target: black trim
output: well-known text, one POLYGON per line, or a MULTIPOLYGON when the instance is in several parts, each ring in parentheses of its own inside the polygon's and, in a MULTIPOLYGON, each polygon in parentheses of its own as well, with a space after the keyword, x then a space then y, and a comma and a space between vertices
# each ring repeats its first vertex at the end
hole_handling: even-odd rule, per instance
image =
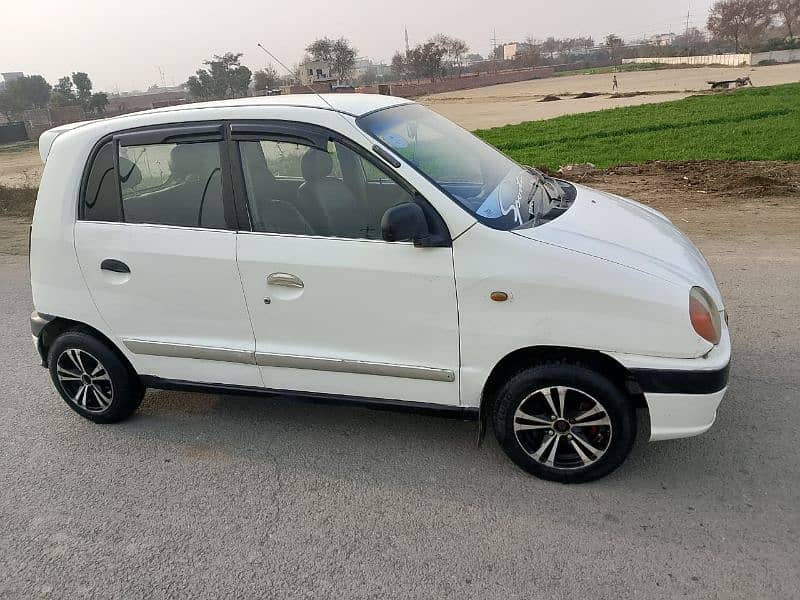
POLYGON ((644 393, 685 394, 711 394, 721 390, 727 386, 729 379, 729 363, 719 370, 672 370, 650 369, 630 369, 632 374, 644 393))
POLYGON ((391 399, 370 398, 324 393, 243 386, 215 383, 201 383, 179 380, 166 379, 154 376, 143 375, 140 379, 146 388, 229 395, 244 395, 264 397, 283 397, 290 400, 317 404, 351 406, 383 411, 405 412, 465 420, 478 420, 479 408, 435 404, 391 399))
POLYGON ((373 152, 394 168, 400 168, 401 162, 387 151, 375 143, 372 147, 373 152))
POLYGON ((33 311, 30 316, 30 324, 32 335, 39 337, 43 329, 56 318, 55 316, 43 313, 39 313, 38 311, 33 311))
POLYGON ((131 146, 176 143, 209 142, 221 141, 223 137, 222 122, 212 122, 208 124, 199 125, 195 124, 183 126, 177 125, 127 133, 115 134, 114 139, 118 141, 120 146, 131 146))

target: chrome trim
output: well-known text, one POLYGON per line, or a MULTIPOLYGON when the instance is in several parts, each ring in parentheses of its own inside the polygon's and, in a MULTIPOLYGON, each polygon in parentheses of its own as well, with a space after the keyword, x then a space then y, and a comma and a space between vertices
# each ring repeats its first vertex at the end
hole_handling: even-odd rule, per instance
POLYGON ((455 381, 455 373, 451 370, 420 366, 403 365, 365 361, 305 356, 260 352, 256 352, 256 365, 264 367, 277 367, 360 374, 449 382, 455 381))
POLYGON ((304 288, 304 283, 300 278, 292 274, 280 272, 268 274, 266 281, 267 285, 271 285, 295 288, 301 289, 304 288))
POLYGON ((134 339, 124 339, 123 343, 133 354, 217 361, 250 364, 256 364, 253 351, 229 348, 211 347, 155 341, 150 341, 134 339))

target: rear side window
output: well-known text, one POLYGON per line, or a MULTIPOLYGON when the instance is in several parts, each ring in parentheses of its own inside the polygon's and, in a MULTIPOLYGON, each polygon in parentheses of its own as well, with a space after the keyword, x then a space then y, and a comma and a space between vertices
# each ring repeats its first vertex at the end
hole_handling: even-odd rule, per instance
POLYGON ((84 199, 84 218, 88 220, 225 229, 220 153, 220 144, 216 142, 119 146, 111 140, 98 151, 88 177, 84 199))

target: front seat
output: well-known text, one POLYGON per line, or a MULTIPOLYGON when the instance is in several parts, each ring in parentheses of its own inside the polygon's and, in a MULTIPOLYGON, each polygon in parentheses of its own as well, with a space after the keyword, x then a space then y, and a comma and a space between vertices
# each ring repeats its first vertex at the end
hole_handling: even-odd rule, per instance
POLYGON ((370 233, 364 222, 364 214, 357 199, 349 187, 341 179, 329 177, 333 168, 332 157, 326 152, 312 148, 305 153, 301 162, 301 169, 304 181, 298 189, 298 207, 319 235, 354 238, 364 238, 370 233))

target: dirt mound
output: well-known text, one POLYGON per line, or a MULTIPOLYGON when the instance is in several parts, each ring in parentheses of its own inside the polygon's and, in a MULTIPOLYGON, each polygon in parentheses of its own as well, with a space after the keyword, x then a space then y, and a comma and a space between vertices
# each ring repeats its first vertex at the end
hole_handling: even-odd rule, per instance
POLYGON ((538 101, 541 102, 547 102, 558 101, 562 99, 558 96, 552 95, 547 95, 545 96, 538 101))
POLYGON ((588 98, 594 97, 602 95, 601 93, 597 92, 583 92, 574 96, 575 99, 579 99, 588 98))
POLYGON ((800 194, 800 162, 755 161, 749 162, 715 161, 655 161, 636 165, 622 165, 603 170, 586 173, 579 180, 585 183, 613 183, 615 179, 640 180, 648 187, 707 194, 733 196, 790 196, 800 194))

